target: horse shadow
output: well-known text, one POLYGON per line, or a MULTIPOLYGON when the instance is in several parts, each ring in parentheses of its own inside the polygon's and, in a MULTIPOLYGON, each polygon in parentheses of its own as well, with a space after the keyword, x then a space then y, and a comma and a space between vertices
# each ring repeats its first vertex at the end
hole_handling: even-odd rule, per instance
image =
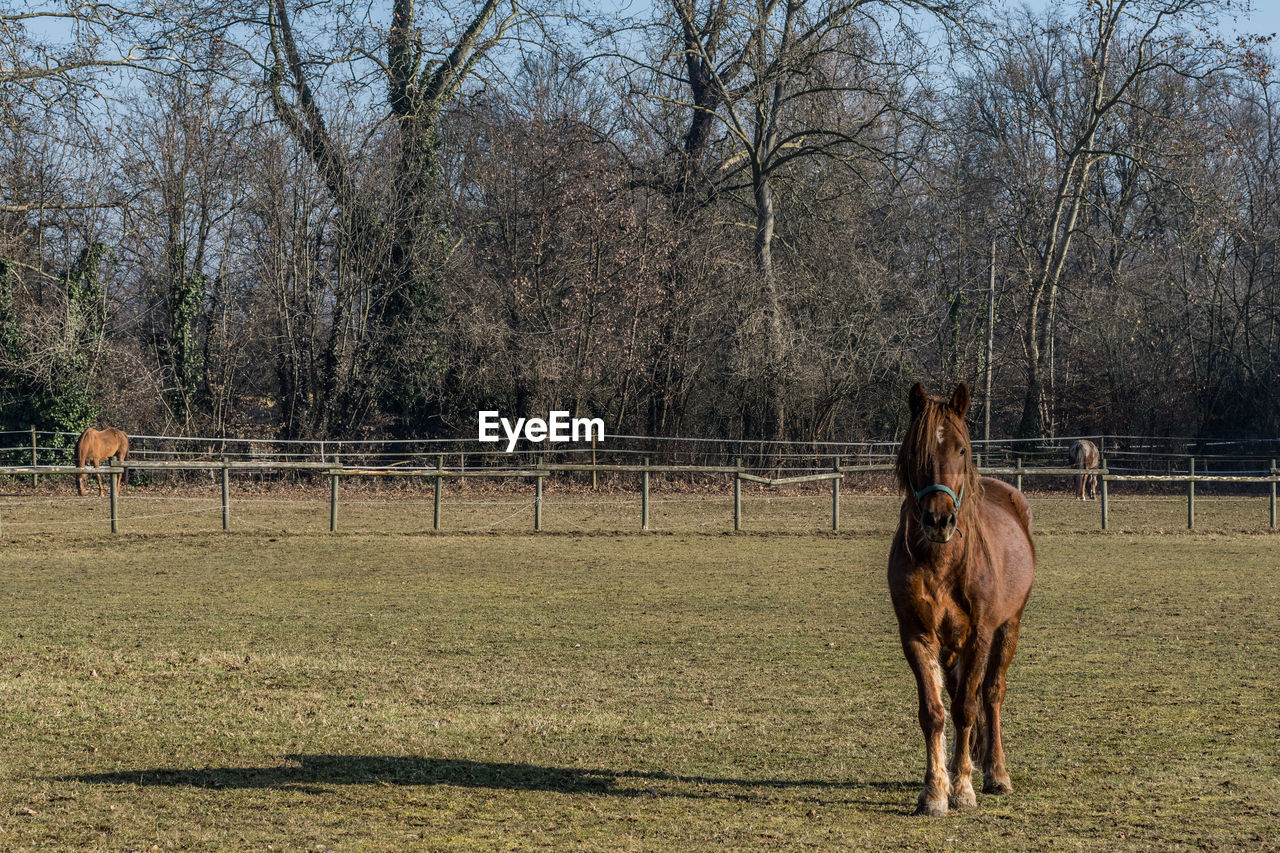
POLYGON ((864 805, 885 806, 883 799, 872 796, 875 791, 907 791, 913 784, 905 781, 849 781, 727 778, 648 771, 550 767, 527 764, 409 756, 321 755, 288 755, 279 766, 250 767, 160 768, 62 776, 54 781, 158 787, 187 787, 217 790, 256 789, 288 789, 319 794, 331 793, 335 786, 377 784, 411 786, 446 785, 467 788, 602 795, 618 797, 678 797, 701 799, 762 800, 778 790, 812 788, 815 795, 845 792, 864 805))

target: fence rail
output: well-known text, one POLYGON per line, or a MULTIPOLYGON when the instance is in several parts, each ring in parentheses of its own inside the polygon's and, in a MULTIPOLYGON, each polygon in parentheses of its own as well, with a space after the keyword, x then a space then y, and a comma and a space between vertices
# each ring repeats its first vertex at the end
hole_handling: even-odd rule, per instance
MULTIPOLYGON (((840 530, 840 488, 845 475, 889 472, 894 466, 885 464, 841 466, 838 459, 828 468, 790 476, 760 476, 737 460, 733 466, 653 465, 647 458, 642 465, 611 463, 594 464, 546 463, 539 459, 535 466, 474 468, 445 466, 443 454, 437 454, 435 467, 398 465, 344 465, 338 462, 211 460, 130 460, 122 465, 116 458, 102 467, 81 467, 66 465, 24 465, 0 466, 0 475, 70 475, 107 474, 110 492, 110 528, 113 533, 119 532, 119 494, 116 475, 128 470, 221 471, 222 527, 230 529, 230 473, 294 471, 325 475, 330 478, 330 532, 338 530, 339 482, 342 477, 413 477, 434 480, 434 529, 440 529, 443 497, 441 485, 445 479, 479 478, 532 479, 535 485, 534 530, 542 530, 543 480, 556 474, 586 473, 641 474, 641 530, 649 530, 650 477, 655 474, 733 476, 733 530, 742 530, 742 482, 773 487, 827 481, 831 483, 831 530, 840 530)), ((1269 484, 1270 528, 1277 527, 1277 485, 1280 473, 1273 458, 1265 474, 1253 475, 1195 473, 1195 459, 1191 459, 1187 474, 1153 475, 1116 474, 1107 466, 1087 472, 1098 476, 1100 483, 1100 529, 1108 530, 1111 483, 1186 483, 1188 499, 1188 529, 1195 528, 1195 483, 1269 484)), ((1012 476, 1019 491, 1025 476, 1083 476, 1081 469, 1056 466, 1026 467, 1019 460, 1015 466, 981 468, 983 476, 1012 476)))
MULTIPOLYGON (((291 439, 281 438, 132 435, 131 456, 137 459, 186 461, 190 459, 255 461, 276 460, 359 463, 374 467, 398 463, 431 467, 440 454, 463 467, 510 467, 512 459, 591 463, 606 461, 639 463, 645 457, 664 464, 723 467, 741 459, 753 473, 769 472, 772 477, 788 471, 799 476, 834 460, 843 465, 892 464, 899 446, 893 441, 770 441, 724 438, 701 438, 610 435, 597 445, 554 446, 522 442, 512 455, 498 447, 469 438, 398 439, 291 439)), ((1088 438, 1097 444, 1115 474, 1175 474, 1188 467, 1190 458, 1214 464, 1220 474, 1263 474, 1266 461, 1280 457, 1280 438, 1242 440, 1165 436, 1088 435, 1035 439, 974 440, 974 452, 986 467, 1059 467, 1066 463, 1069 446, 1079 438, 1088 438)), ((66 464, 72 461, 75 433, 29 429, 0 432, 0 444, 12 445, 0 450, 0 464, 66 464)))

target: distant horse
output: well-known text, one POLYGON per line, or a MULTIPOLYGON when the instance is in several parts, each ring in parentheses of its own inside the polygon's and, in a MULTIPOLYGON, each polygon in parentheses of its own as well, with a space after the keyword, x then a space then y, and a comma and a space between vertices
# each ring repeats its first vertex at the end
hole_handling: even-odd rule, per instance
MULTIPOLYGON (((102 462, 115 457, 122 463, 128 458, 129 450, 128 437, 123 431, 109 427, 99 430, 91 428, 85 430, 78 439, 76 447, 76 467, 84 468, 91 464, 98 468, 102 462)), ((76 477, 80 496, 85 496, 86 476, 83 472, 76 477)), ((103 495, 101 474, 97 473, 99 496, 103 495)), ((117 485, 122 488, 124 481, 121 474, 117 474, 117 485)))
POLYGON ((972 780, 974 752, 982 765, 984 793, 1005 794, 1012 790, 1002 744, 1000 711, 1006 688, 1005 674, 1017 644, 1021 617, 1032 586, 1035 558, 1029 505, 1021 493, 1002 481, 978 476, 965 419, 970 393, 962 382, 949 400, 928 396, 918 382, 909 394, 911 422, 897 459, 896 474, 905 495, 888 562, 888 581, 903 648, 916 680, 919 718, 927 750, 925 780, 915 813, 944 816, 950 807, 973 808, 977 803, 972 780), (945 716, 942 694, 944 686, 949 696, 955 739, 949 767, 944 768, 945 716))
POLYGON ((1086 484, 1090 498, 1096 498, 1097 483, 1097 474, 1092 472, 1100 468, 1100 454, 1096 444, 1083 438, 1072 443, 1069 452, 1069 457, 1071 466, 1081 470, 1080 481, 1080 500, 1086 500, 1086 484))

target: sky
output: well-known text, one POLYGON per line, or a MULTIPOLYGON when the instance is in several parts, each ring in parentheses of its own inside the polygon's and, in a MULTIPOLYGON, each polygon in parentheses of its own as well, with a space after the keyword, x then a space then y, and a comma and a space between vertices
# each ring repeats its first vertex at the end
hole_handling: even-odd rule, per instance
MULTIPOLYGON (((1224 41, 1231 42, 1236 35, 1247 34, 1276 35, 1270 49, 1280 67, 1280 0, 1222 0, 1229 9, 1220 18, 1218 25, 1224 41), (1251 6, 1247 12, 1234 14, 1234 9, 1242 9, 1251 6)), ((669 0, 579 0, 585 8, 593 7, 605 12, 615 12, 621 17, 647 17, 655 6, 666 6, 669 0)), ((61 45, 68 44, 68 28, 52 21, 42 20, 29 23, 30 30, 38 39, 61 45)), ((1079 9, 1085 0, 1013 0, 1004 4, 1008 7, 1028 6, 1035 11, 1042 11, 1052 6, 1061 5, 1071 9, 1079 9)), ((28 10, 49 9, 57 6, 56 0, 17 0, 18 4, 26 3, 28 10)), ((389 5, 389 0, 369 0, 374 6, 389 5)), ((458 0, 439 0, 447 4, 458 0)), ((1001 0, 992 0, 998 6, 1001 0)))
MULTIPOLYGON (((1225 35, 1231 32, 1268 34, 1280 32, 1280 0, 1253 0, 1253 10, 1233 21, 1226 17, 1220 22, 1225 35)), ((620 8, 630 13, 638 12, 648 9, 661 0, 598 0, 600 9, 620 8)), ((1029 0, 1028 5, 1035 9, 1043 9, 1056 0, 1029 0)), ((1246 4, 1241 0, 1228 0, 1231 6, 1239 8, 1246 4)), ((1005 4, 1011 6, 1023 5, 1022 0, 1017 2, 1005 4)), ((1074 5, 1074 0, 1067 0, 1074 5)))
MULTIPOLYGON (((1224 15, 1219 23, 1224 35, 1235 33, 1271 34, 1280 32, 1280 0, 1253 0, 1252 7, 1249 13, 1240 15, 1224 15)), ((1028 4, 1034 9, 1045 9, 1056 0, 1031 0, 1028 4)), ((1240 8, 1247 4, 1242 0, 1225 0, 1232 8, 1240 8)), ((1078 0, 1069 0, 1069 5, 1078 6, 1078 0)), ((1011 6, 1024 4, 1019 2, 1006 4, 1011 6)))
POLYGON ((1280 3, 1275 0, 1261 0, 1255 4, 1256 8, 1247 16, 1242 16, 1240 20, 1234 24, 1234 29, 1243 33, 1274 34, 1280 34, 1280 3))
MULTIPOLYGON (((1252 8, 1248 13, 1237 16, 1224 15, 1220 22, 1223 34, 1228 36, 1237 33, 1280 34, 1280 0, 1252 0, 1252 8)), ((624 16, 644 13, 664 0, 593 0, 586 0, 587 7, 593 5, 602 10, 619 10, 624 16)), ((1037 10, 1043 9, 1055 3, 1065 3, 1069 6, 1078 6, 1081 0, 1016 0, 1005 5, 1012 6, 1028 5, 1037 10)), ((31 24, 31 28, 38 36, 51 37, 56 31, 56 26, 46 21, 31 24)), ((1240 8, 1248 4, 1248 0, 1225 0, 1229 6, 1240 8)), ((55 4, 30 1, 28 5, 37 8, 46 8, 55 4)), ((1280 43, 1275 47, 1280 54, 1280 43)))

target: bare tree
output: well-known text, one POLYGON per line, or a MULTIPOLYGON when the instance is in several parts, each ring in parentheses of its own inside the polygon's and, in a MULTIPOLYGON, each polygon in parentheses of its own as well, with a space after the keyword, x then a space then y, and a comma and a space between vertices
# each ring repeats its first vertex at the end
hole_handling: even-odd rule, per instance
MULTIPOLYGON (((440 268, 450 247, 438 217, 440 127, 444 110, 486 57, 523 16, 514 6, 503 12, 500 0, 484 0, 476 5, 440 51, 427 48, 447 33, 423 31, 413 0, 395 0, 385 43, 385 60, 378 60, 375 74, 387 87, 387 106, 393 130, 394 170, 380 175, 387 187, 380 206, 372 206, 360 183, 361 159, 368 149, 343 147, 334 137, 310 68, 334 62, 333 57, 307 57, 285 0, 270 0, 269 16, 268 90, 275 113, 313 162, 335 203, 353 256, 367 264, 358 275, 368 279, 376 334, 363 353, 370 376, 376 376, 383 408, 404 427, 420 427, 433 411, 432 389, 441 372, 437 344, 439 336, 440 268)), ((354 411, 348 406, 343 421, 354 423, 354 411)), ((355 52, 376 60, 372 51, 363 48, 355 52)))
POLYGON ((688 126, 677 149, 676 196, 686 208, 691 193, 726 195, 751 215, 752 260, 760 290, 758 327, 767 357, 759 362, 763 375, 756 378, 767 391, 765 432, 775 439, 787 435, 784 388, 793 345, 787 306, 775 268, 774 245, 778 228, 777 185, 787 173, 821 157, 846 165, 852 181, 867 181, 867 170, 884 167, 896 159, 893 134, 884 133, 889 113, 912 110, 913 89, 904 81, 922 60, 909 28, 892 26, 908 11, 955 20, 965 15, 962 3, 886 3, 857 0, 834 2, 779 0, 739 3, 715 0, 702 9, 689 0, 672 0, 670 16, 675 21, 665 64, 640 65, 649 72, 678 81, 685 92, 654 85, 654 94, 686 111, 688 126), (717 163, 704 162, 714 149, 717 163))
POLYGON ((1022 18, 1018 23, 1008 22, 997 49, 975 59, 979 71, 972 79, 982 94, 982 118, 1005 160, 1004 177, 1011 201, 1009 232, 1013 239, 1024 290, 1023 313, 1020 322, 1025 353, 1025 375, 1019 435, 1044 435, 1050 424, 1047 384, 1060 286, 1082 219, 1097 164, 1110 157, 1137 159, 1141 152, 1108 148, 1105 127, 1156 76, 1172 73, 1202 80, 1249 59, 1216 39, 1197 34, 1194 28, 1212 18, 1224 4, 1218 0, 1106 0, 1087 4, 1072 20, 1022 18))

